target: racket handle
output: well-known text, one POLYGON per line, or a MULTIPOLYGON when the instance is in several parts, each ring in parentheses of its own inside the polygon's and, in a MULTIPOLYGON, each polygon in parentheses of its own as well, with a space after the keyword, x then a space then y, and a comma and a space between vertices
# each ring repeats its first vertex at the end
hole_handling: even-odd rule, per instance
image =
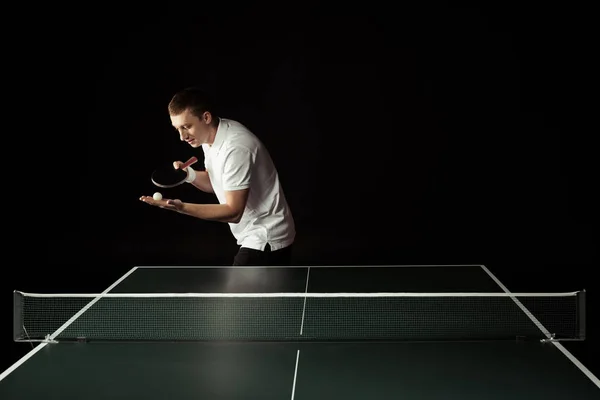
POLYGON ((199 160, 194 156, 193 156, 180 167, 180 169, 184 169, 193 164, 197 162, 199 160))

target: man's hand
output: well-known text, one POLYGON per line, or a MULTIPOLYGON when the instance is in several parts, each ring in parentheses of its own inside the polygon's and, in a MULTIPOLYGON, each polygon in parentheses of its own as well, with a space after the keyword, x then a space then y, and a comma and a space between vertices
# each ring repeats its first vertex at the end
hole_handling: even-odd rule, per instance
POLYGON ((195 181, 196 177, 196 171, 190 166, 183 168, 184 163, 180 161, 174 161, 173 164, 173 168, 176 169, 180 169, 186 172, 187 176, 186 177, 185 182, 189 183, 193 183, 195 181))
POLYGON ((183 208, 183 204, 181 200, 177 199, 166 199, 156 200, 151 196, 141 196, 139 200, 148 204, 162 208, 174 211, 180 212, 183 208))
POLYGON ((176 169, 181 169, 181 166, 185 163, 181 161, 174 161, 173 163, 173 167, 176 169))

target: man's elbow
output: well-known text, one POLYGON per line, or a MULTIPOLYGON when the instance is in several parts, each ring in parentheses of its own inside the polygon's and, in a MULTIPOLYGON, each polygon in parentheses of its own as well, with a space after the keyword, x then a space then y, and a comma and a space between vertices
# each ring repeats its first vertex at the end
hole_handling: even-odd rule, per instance
POLYGON ((243 209, 239 210, 234 209, 231 216, 230 215, 229 222, 235 224, 236 224, 240 222, 242 218, 244 211, 243 209))

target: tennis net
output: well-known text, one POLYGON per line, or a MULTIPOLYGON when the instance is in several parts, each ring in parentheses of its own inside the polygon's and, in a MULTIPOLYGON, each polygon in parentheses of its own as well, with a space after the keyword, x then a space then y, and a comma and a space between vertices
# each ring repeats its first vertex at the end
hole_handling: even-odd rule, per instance
POLYGON ((14 291, 14 341, 70 341, 74 340, 175 341, 233 340, 288 341, 442 340, 493 340, 523 338, 563 340, 583 340, 585 336, 585 292, 551 293, 119 293, 97 294, 43 294, 14 291))

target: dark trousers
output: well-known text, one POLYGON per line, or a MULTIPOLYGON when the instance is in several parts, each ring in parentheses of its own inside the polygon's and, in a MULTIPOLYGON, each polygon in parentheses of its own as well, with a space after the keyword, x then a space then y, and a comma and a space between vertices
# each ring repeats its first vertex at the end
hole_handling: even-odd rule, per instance
POLYGON ((233 266, 289 266, 291 263, 291 255, 292 245, 286 247, 275 251, 272 251, 268 243, 263 251, 257 250, 244 247, 240 247, 234 259, 233 266))

